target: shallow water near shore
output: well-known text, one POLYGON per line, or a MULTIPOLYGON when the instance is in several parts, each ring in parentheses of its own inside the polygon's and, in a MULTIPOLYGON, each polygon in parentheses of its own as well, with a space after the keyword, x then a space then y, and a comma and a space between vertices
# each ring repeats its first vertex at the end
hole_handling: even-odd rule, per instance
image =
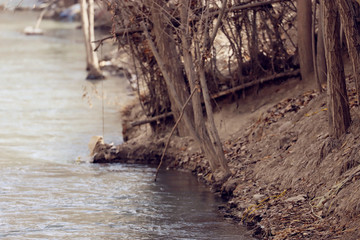
POLYGON ((84 48, 80 31, 76 29, 77 23, 62 23, 50 21, 43 21, 42 26, 45 36, 25 36, 22 32, 25 27, 34 24, 38 13, 20 12, 0 12, 0 140, 0 239, 249 239, 245 234, 244 229, 223 219, 217 210, 220 201, 191 175, 170 171, 161 172, 157 182, 153 182, 155 171, 153 167, 134 165, 95 165, 89 164, 87 143, 93 135, 104 135, 106 142, 122 143, 119 108, 132 98, 126 79, 108 77, 105 81, 94 82, 86 81, 84 48), (103 134, 102 97, 104 96, 104 132, 103 134))

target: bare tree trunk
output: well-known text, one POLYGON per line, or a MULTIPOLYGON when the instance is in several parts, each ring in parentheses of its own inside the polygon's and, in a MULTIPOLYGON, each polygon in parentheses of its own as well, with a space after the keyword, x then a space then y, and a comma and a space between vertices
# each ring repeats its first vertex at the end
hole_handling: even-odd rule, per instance
POLYGON ((326 83, 327 79, 327 72, 325 55, 324 40, 324 35, 323 31, 324 25, 324 10, 323 1, 320 1, 319 14, 318 32, 317 45, 317 53, 316 57, 319 82, 322 84, 326 83))
MULTIPOLYGON (((155 41, 156 41, 157 48, 161 57, 165 63, 165 69, 169 75, 172 82, 179 97, 180 102, 183 103, 185 102, 189 95, 185 81, 182 66, 176 45, 168 27, 168 22, 165 22, 166 17, 163 13, 163 8, 159 7, 164 5, 162 0, 157 0, 155 1, 148 1, 149 7, 151 10, 151 20, 153 23, 153 30, 156 37, 155 41)), ((173 95, 169 94, 173 113, 175 119, 178 119, 180 115, 180 109, 177 109, 174 100, 173 95)), ((181 120, 178 129, 180 136, 187 136, 190 134, 187 128, 186 128, 184 120, 181 120)), ((193 114, 189 105, 185 110, 185 111, 191 120, 193 118, 193 114)))
POLYGON ((93 69, 90 68, 90 74, 95 76, 95 78, 100 77, 102 77, 100 70, 97 54, 94 50, 95 48, 95 42, 94 44, 95 39, 94 26, 95 26, 94 19, 94 0, 88 0, 88 7, 89 27, 89 35, 90 39, 91 55, 91 63, 93 69))
POLYGON ((353 7, 352 2, 347 0, 337 0, 337 6, 339 10, 340 14, 341 23, 343 27, 345 33, 348 50, 349 55, 352 62, 353 71, 353 75, 354 75, 357 94, 358 103, 360 103, 360 86, 359 88, 360 82, 360 58, 359 56, 360 46, 358 42, 359 34, 358 30, 358 26, 355 20, 355 15, 353 7))
POLYGON ((323 91, 320 80, 317 65, 316 51, 315 44, 315 28, 316 12, 316 8, 317 4, 315 0, 313 3, 313 13, 312 30, 312 47, 314 70, 314 74, 318 87, 318 91, 321 93, 323 91))
MULTIPOLYGON (((200 144, 202 150, 209 162, 211 169, 213 173, 217 173, 218 170, 222 174, 214 176, 216 180, 222 179, 230 175, 230 171, 227 165, 225 157, 222 149, 222 145, 219 138, 215 145, 214 143, 213 138, 210 138, 208 130, 205 124, 201 103, 200 95, 200 91, 199 91, 198 91, 196 99, 193 103, 195 102, 195 105, 193 105, 195 117, 195 128, 200 140, 199 144, 200 144)), ((192 57, 190 58, 184 58, 184 60, 189 62, 184 64, 187 66, 191 66, 192 61, 192 57)), ((194 80, 193 87, 196 88, 201 88, 194 80)), ((195 68, 190 68, 190 74, 196 73, 192 70, 195 68)), ((216 131, 212 130, 211 133, 217 133, 216 131)), ((213 119, 212 114, 208 113, 213 119)))
POLYGON ((96 52, 94 51, 95 45, 94 40, 95 42, 94 29, 94 0, 89 0, 89 3, 86 2, 86 0, 80 0, 81 7, 81 11, 82 27, 85 41, 86 53, 86 59, 87 65, 86 69, 89 71, 87 79, 101 79, 105 77, 102 74, 100 69, 96 52))
POLYGON ((298 9, 297 15, 298 37, 299 58, 300 62, 300 67, 302 79, 306 80, 310 79, 311 75, 314 71, 313 67, 312 50, 312 33, 311 28, 312 24, 312 13, 311 0, 297 0, 297 11, 298 9))
MULTIPOLYGON (((217 164, 216 152, 214 150, 209 139, 203 139, 198 133, 194 127, 192 119, 191 120, 186 111, 184 111, 183 118, 185 122, 186 126, 194 140, 200 145, 206 157, 209 161, 210 167, 214 173, 218 168, 219 164, 217 164)), ((165 64, 155 46, 145 26, 143 24, 144 31, 150 47, 156 59, 160 69, 162 72, 167 85, 169 89, 169 94, 173 97, 175 104, 174 108, 178 110, 182 108, 181 102, 174 85, 167 71, 166 72, 165 64)), ((223 175, 218 178, 215 175, 215 180, 222 180, 227 175, 223 175)))
MULTIPOLYGON (((231 173, 226 160, 223 149, 222 145, 215 123, 213 114, 213 110, 211 105, 211 101, 206 79, 205 74, 205 61, 206 57, 203 55, 211 51, 210 50, 216 35, 222 23, 222 18, 226 8, 227 0, 222 0, 222 8, 216 24, 212 32, 210 39, 206 39, 207 36, 209 36, 209 29, 207 24, 207 20, 209 12, 207 10, 205 13, 205 26, 203 26, 203 30, 200 26, 201 31, 203 31, 203 37, 202 41, 203 49, 200 49, 199 41, 195 43, 195 52, 198 57, 197 61, 198 65, 198 73, 200 81, 202 91, 202 95, 204 100, 207 116, 208 125, 209 133, 213 148, 216 152, 217 164, 219 164, 225 177, 229 176, 231 173)), ((208 5, 206 9, 209 9, 208 5)))
MULTIPOLYGON (((182 51, 185 71, 190 85, 191 91, 198 85, 199 90, 199 82, 196 83, 196 77, 195 68, 191 51, 191 37, 189 32, 188 21, 188 7, 184 1, 183 5, 179 8, 180 13, 181 23, 182 25, 180 34, 182 47, 182 51)), ((200 90, 194 94, 192 100, 192 104, 193 108, 194 118, 195 127, 201 135, 205 130, 203 129, 204 125, 204 120, 202 107, 201 102, 200 90)))
MULTIPOLYGON (((220 179, 229 175, 230 172, 228 167, 222 150, 221 149, 222 158, 219 154, 214 146, 207 129, 205 124, 201 102, 200 91, 194 94, 192 101, 193 105, 195 127, 198 134, 202 142, 200 143, 202 150, 208 159, 211 168, 214 173, 219 170, 222 172, 222 176, 214 175, 215 179, 220 179)), ((189 7, 185 3, 180 7, 181 29, 180 35, 182 42, 182 49, 185 69, 189 82, 191 89, 198 88, 200 89, 199 82, 196 78, 197 75, 195 71, 195 67, 193 59, 193 55, 191 51, 191 37, 189 31, 188 13, 189 7)), ((214 37, 212 36, 208 40, 212 45, 214 37)), ((220 146, 222 146, 220 141, 220 146)))
MULTIPOLYGON (((175 103, 173 107, 178 111, 182 108, 182 104, 179 97, 172 80, 166 69, 165 64, 160 55, 154 43, 151 38, 146 26, 142 22, 142 27, 150 48, 156 60, 161 72, 162 72, 164 79, 168 87, 169 93, 173 98, 175 103)), ((195 141, 200 142, 200 138, 196 132, 191 120, 186 111, 184 111, 183 118, 185 122, 187 128, 189 129, 190 133, 195 140, 195 141)))
POLYGON ((230 170, 227 164, 227 161, 224 155, 224 153, 222 145, 217 129, 215 125, 212 107, 211 105, 211 101, 207 84, 206 82, 204 65, 202 63, 199 69, 199 70, 199 71, 201 87, 203 95, 206 110, 207 114, 207 119, 209 123, 209 130, 211 138, 216 154, 219 163, 225 174, 228 175, 230 174, 230 170))
MULTIPOLYGON (((180 8, 180 17, 181 25, 179 35, 181 42, 184 64, 185 69, 191 90, 194 94, 192 100, 193 106, 194 120, 190 119, 187 113, 184 113, 184 117, 185 123, 195 141, 199 144, 204 154, 208 160, 213 173, 215 180, 222 180, 230 175, 230 171, 226 163, 221 143, 217 143, 221 148, 222 159, 220 156, 219 158, 219 153, 216 149, 211 138, 210 137, 204 120, 200 96, 200 91, 196 92, 196 88, 200 89, 199 83, 196 79, 197 74, 195 70, 196 68, 193 59, 193 53, 191 50, 191 41, 192 39, 189 32, 189 20, 188 15, 189 7, 184 1, 183 4, 180 8)), ((148 35, 148 41, 160 68, 163 72, 165 80, 169 85, 170 95, 173 95, 176 103, 176 107, 180 108, 180 103, 173 83, 169 74, 167 73, 165 64, 160 54, 152 45, 148 35)), ((213 43, 213 36, 208 36, 207 42, 213 43)), ((204 89, 206 90, 208 95, 207 85, 204 89)), ((212 114, 208 113, 212 118, 212 114)), ((157 38, 159 38, 157 33, 157 38)))
POLYGON ((89 28, 89 20, 87 10, 87 5, 86 0, 80 0, 81 10, 81 14, 82 28, 84 36, 86 52, 86 69, 89 70, 90 68, 91 59, 90 58, 91 55, 89 54, 91 50, 90 49, 90 38, 88 30, 89 28))
POLYGON ((346 88, 343 62, 340 47, 340 24, 339 15, 335 4, 335 0, 322 0, 324 4, 324 35, 326 54, 326 58, 328 73, 328 94, 329 124, 330 122, 329 129, 330 135, 334 138, 338 138, 345 133, 351 122, 346 88))
POLYGON ((182 32, 180 34, 182 41, 182 49, 185 69, 188 79, 191 90, 192 92, 195 88, 199 89, 194 95, 192 99, 194 118, 194 123, 196 131, 201 141, 199 144, 201 147, 201 149, 206 156, 209 161, 210 167, 214 173, 219 167, 216 160, 216 153, 213 148, 211 141, 206 128, 203 113, 200 94, 201 94, 199 82, 196 79, 196 75, 195 68, 191 51, 191 47, 189 41, 191 37, 188 31, 188 6, 184 5, 180 7, 180 12, 182 28, 182 32))

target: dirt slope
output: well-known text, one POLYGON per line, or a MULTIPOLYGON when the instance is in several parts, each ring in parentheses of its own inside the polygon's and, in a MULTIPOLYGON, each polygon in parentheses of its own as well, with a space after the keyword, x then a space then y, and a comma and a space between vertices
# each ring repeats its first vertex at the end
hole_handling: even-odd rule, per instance
MULTIPOLYGON (((191 171, 218 193, 229 201, 220 209, 227 216, 245 224, 252 230, 254 235, 262 239, 360 239, 360 233, 360 187, 360 131, 358 127, 360 122, 360 111, 355 99, 352 80, 348 77, 351 111, 353 123, 347 134, 337 141, 330 139, 328 133, 328 121, 325 94, 321 94, 309 89, 309 85, 296 78, 279 84, 275 84, 248 92, 245 100, 240 97, 234 101, 233 96, 218 102, 216 106, 216 120, 224 145, 224 150, 233 174, 226 182, 221 184, 214 182, 208 163, 190 138, 173 137, 168 150, 165 167, 191 171)), ((109 158, 99 157, 99 162, 129 162, 158 163, 167 134, 163 133, 155 137, 150 134, 148 128, 141 130, 141 137, 135 138, 120 146, 109 147, 109 151, 96 156, 110 156, 109 158)))

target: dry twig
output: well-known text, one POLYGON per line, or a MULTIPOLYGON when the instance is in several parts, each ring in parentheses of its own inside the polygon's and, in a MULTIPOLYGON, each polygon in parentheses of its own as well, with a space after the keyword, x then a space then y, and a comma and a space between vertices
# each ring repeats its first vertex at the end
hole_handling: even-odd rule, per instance
POLYGON ((163 161, 166 151, 168 148, 170 141, 170 140, 182 117, 184 113, 184 111, 189 102, 194 94, 198 89, 199 88, 195 87, 186 101, 183 106, 181 110, 180 116, 179 117, 171 131, 166 143, 166 144, 161 157, 160 162, 157 168, 155 176, 154 181, 156 181, 158 174, 158 173, 163 162, 163 161))

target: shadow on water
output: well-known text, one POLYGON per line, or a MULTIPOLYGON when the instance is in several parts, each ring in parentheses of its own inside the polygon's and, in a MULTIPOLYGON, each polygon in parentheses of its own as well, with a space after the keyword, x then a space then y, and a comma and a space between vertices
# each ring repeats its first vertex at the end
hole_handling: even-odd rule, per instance
POLYGON ((88 154, 87 143, 92 135, 102 135, 101 95, 104 90, 105 116, 105 140, 108 142, 121 143, 121 117, 118 109, 130 99, 127 83, 124 79, 109 78, 102 82, 93 82, 85 81, 84 47, 81 43, 81 34, 74 24, 45 21, 42 26, 45 32, 44 36, 28 37, 21 33, 25 27, 36 20, 36 14, 27 12, 15 13, 0 12, 0 86, 0 152, 0 238, 5 239, 246 239, 244 229, 223 220, 217 211, 218 200, 191 175, 167 171, 161 172, 157 182, 153 182, 155 169, 148 166, 76 164, 75 158, 86 159, 88 154))

